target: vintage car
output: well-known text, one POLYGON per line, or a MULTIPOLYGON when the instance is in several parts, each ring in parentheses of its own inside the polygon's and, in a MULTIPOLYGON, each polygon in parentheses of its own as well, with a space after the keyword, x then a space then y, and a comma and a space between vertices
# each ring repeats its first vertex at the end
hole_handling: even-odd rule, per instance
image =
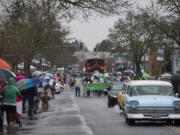
POLYGON ((180 99, 174 96, 173 88, 171 83, 163 81, 151 80, 141 80, 137 81, 130 81, 125 84, 124 84, 126 88, 124 99, 124 109, 126 122, 129 126, 135 123, 135 121, 142 120, 156 120, 160 121, 162 120, 167 121, 169 122, 174 121, 174 123, 179 123, 180 119, 180 99))
POLYGON ((117 96, 118 92, 120 92, 122 88, 123 84, 122 82, 113 82, 111 88, 111 89, 108 93, 107 100, 107 104, 109 108, 114 106, 118 103, 117 100, 117 96))

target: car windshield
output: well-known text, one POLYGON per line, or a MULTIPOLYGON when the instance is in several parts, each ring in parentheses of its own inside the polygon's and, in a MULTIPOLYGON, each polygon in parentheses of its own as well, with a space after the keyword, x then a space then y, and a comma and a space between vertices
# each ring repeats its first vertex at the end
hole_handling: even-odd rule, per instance
POLYGON ((117 83, 112 85, 112 90, 121 90, 123 85, 122 83, 117 83))
POLYGON ((131 92, 131 96, 146 95, 160 95, 169 96, 173 96, 173 91, 172 87, 166 86, 136 86, 134 87, 133 87, 131 92))

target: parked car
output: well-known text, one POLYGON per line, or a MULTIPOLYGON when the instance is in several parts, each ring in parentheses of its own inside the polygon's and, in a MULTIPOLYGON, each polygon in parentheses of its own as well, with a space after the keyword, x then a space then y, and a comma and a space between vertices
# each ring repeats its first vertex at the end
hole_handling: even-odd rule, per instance
POLYGON ((113 82, 111 88, 111 89, 108 93, 108 98, 107 103, 108 107, 112 107, 116 105, 117 103, 117 96, 118 92, 120 92, 122 88, 123 84, 122 82, 113 82))
POLYGON ((130 81, 126 83, 123 87, 127 89, 125 90, 124 105, 124 109, 126 122, 129 126, 135 123, 135 121, 142 120, 159 120, 157 121, 165 120, 169 122, 174 121, 174 123, 179 123, 180 119, 180 99, 174 96, 173 88, 171 83, 163 81, 151 80, 141 80, 137 81, 130 81))

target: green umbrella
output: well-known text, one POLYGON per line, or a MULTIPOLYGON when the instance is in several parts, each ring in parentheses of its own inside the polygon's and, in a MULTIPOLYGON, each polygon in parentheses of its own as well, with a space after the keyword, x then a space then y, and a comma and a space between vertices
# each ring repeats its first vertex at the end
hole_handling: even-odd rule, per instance
POLYGON ((145 72, 144 72, 143 73, 143 77, 146 78, 151 76, 147 73, 145 72))
POLYGON ((99 72, 98 77, 103 79, 104 80, 107 78, 103 75, 105 74, 100 73, 99 72))

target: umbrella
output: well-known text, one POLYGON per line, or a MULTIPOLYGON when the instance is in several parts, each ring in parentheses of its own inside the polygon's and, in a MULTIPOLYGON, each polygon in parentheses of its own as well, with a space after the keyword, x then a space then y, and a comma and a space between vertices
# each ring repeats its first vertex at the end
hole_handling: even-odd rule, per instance
MULTIPOLYGON (((21 91, 23 86, 24 87, 25 82, 26 82, 30 79, 22 79, 16 82, 16 85, 21 91)), ((31 87, 33 87, 32 85, 31 87)))
POLYGON ((43 84, 41 83, 46 82, 46 80, 42 78, 33 78, 31 79, 34 85, 43 84))
POLYGON ((166 74, 162 74, 161 77, 171 77, 173 76, 169 73, 164 73, 166 74))
POLYGON ((0 81, 7 81, 8 79, 8 78, 3 71, 0 70, 0 81))
POLYGON ((15 78, 16 77, 15 73, 14 73, 11 71, 7 69, 0 69, 0 81, 5 81, 9 80, 10 77, 15 78))
POLYGON ((106 73, 105 72, 104 77, 108 78, 106 77, 109 77, 109 75, 110 74, 106 73))
POLYGON ((11 67, 7 62, 2 59, 0 59, 0 68, 5 68, 10 69, 11 67))
POLYGON ((151 76, 147 73, 145 72, 144 72, 143 73, 143 77, 146 78, 151 76))
POLYGON ((134 71, 130 69, 126 69, 128 70, 123 71, 127 73, 132 73, 133 75, 134 71))
POLYGON ((16 85, 20 90, 24 90, 30 88, 39 84, 43 84, 41 83, 46 82, 44 79, 40 78, 33 78, 29 79, 25 79, 19 80, 16 84, 16 85))
POLYGON ((40 71, 35 71, 32 73, 32 77, 40 77, 42 74, 42 72, 40 71))
POLYGON ((99 72, 98 77, 104 79, 105 81, 106 77, 103 75, 105 74, 100 73, 99 72))
POLYGON ((49 73, 48 73, 41 75, 40 78, 47 79, 55 79, 53 80, 57 79, 52 75, 54 74, 49 73))

